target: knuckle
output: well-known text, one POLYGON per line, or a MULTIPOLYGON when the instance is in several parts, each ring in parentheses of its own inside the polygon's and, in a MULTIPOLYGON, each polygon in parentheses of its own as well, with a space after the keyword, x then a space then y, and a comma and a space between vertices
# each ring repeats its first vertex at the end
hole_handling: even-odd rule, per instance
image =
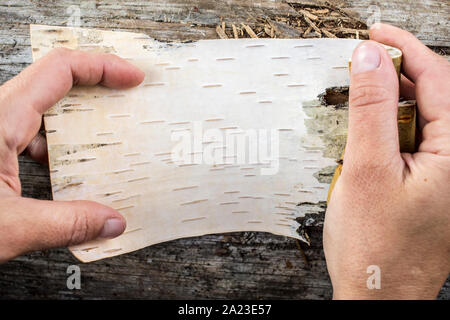
POLYGON ((421 143, 419 147, 419 152, 425 152, 434 154, 439 155, 446 156, 450 155, 450 147, 448 143, 447 143, 450 139, 450 135, 441 135, 443 136, 438 136, 428 137, 423 141, 421 143))
POLYGON ((393 183, 398 176, 395 165, 396 161, 386 161, 387 158, 382 156, 378 157, 373 157, 350 159, 352 161, 344 162, 343 172, 354 185, 362 186, 366 189, 371 188, 375 185, 377 186, 382 185, 397 185, 393 183))
POLYGON ((66 48, 60 47, 59 48, 55 48, 50 51, 44 58, 44 59, 48 59, 51 63, 55 64, 64 65, 66 61, 68 61, 74 50, 66 48))
POLYGON ((50 51, 49 56, 56 57, 65 57, 69 55, 70 55, 73 50, 67 48, 61 47, 57 47, 59 48, 55 48, 50 51))
POLYGON ((39 145, 39 137, 37 136, 35 136, 28 145, 27 148, 29 153, 32 154, 36 153, 38 151, 39 145))
POLYGON ((371 180, 382 175, 384 170, 384 166, 378 164, 374 161, 361 161, 357 162, 352 162, 351 165, 344 166, 345 173, 354 180, 371 180))
POLYGON ((15 152, 17 151, 17 147, 19 143, 18 135, 14 134, 7 130, 2 126, 0 126, 0 133, 1 145, 11 152, 15 152))
POLYGON ((393 96, 391 90, 381 86, 373 85, 368 86, 354 86, 351 90, 349 99, 349 103, 350 107, 357 108, 362 108, 383 105, 387 103, 391 103, 395 101, 393 96))
POLYGON ((82 243, 88 240, 89 234, 89 216, 86 209, 80 207, 73 215, 73 220, 72 225, 70 229, 70 234, 69 234, 67 246, 78 244, 82 243))
POLYGON ((427 123, 423 128, 422 131, 422 135, 424 139, 434 138, 435 137, 444 136, 450 134, 450 121, 447 121, 443 119, 438 120, 427 123))

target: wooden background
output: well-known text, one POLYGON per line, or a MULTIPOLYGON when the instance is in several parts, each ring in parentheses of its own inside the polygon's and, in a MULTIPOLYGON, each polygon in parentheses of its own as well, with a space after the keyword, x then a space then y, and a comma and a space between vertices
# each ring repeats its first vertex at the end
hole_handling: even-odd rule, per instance
MULTIPOLYGON (((38 299, 43 298, 75 299, 84 298, 116 298, 191 299, 195 298, 278 299, 330 299, 332 292, 322 248, 322 215, 307 227, 311 240, 311 246, 303 244, 299 247, 295 240, 261 233, 238 233, 177 240, 157 245, 129 254, 89 264, 81 264, 65 249, 37 252, 23 256, 0 266, 0 298, 38 299), (66 286, 66 268, 74 263, 81 267, 82 290, 68 290, 66 286)), ((227 25, 245 23, 253 27, 262 19, 280 20, 298 17, 300 13, 292 7, 327 5, 338 8, 344 14, 364 22, 379 9, 381 21, 402 27, 412 32, 438 52, 448 55, 450 44, 449 30, 450 2, 433 0, 421 1, 410 0, 386 1, 352 0, 323 1, 319 0, 256 0, 228 0, 224 1, 202 0, 110 1, 52 1, 0 0, 0 84, 16 75, 32 61, 29 43, 29 24, 65 25, 69 18, 68 8, 73 5, 80 7, 81 26, 143 32, 159 40, 178 41, 219 38, 215 28, 223 22, 227 25)), ((20 156, 20 175, 24 196, 51 200, 51 193, 48 169, 26 158, 20 156)), ((446 282, 439 295, 439 299, 450 299, 450 281, 446 282)))

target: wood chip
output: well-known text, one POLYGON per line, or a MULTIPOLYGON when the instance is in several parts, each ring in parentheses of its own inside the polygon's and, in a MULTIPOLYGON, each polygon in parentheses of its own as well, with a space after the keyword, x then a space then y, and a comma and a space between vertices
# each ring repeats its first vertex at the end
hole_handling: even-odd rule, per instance
POLYGON ((254 31, 253 31, 251 27, 242 23, 242 27, 243 26, 245 30, 251 38, 258 38, 258 37, 254 31))
POLYGON ((339 16, 338 17, 330 16, 324 16, 320 18, 320 19, 325 22, 331 22, 336 23, 336 21, 338 21, 350 23, 354 21, 353 19, 347 17, 343 17, 339 16))
POLYGON ((234 38, 237 39, 239 38, 237 29, 235 25, 233 24, 232 23, 232 27, 234 38))
POLYGON ((285 2, 289 2, 291 4, 295 4, 301 6, 316 6, 318 5, 318 1, 316 0, 290 0, 285 2))
POLYGON ((302 30, 299 28, 294 28, 284 23, 275 21, 269 21, 269 23, 272 28, 274 33, 274 38, 277 33, 280 37, 285 38, 301 38, 302 36, 302 30))
POLYGON ((265 25, 264 28, 265 33, 269 36, 269 37, 274 38, 275 34, 275 32, 274 28, 269 25, 265 25))
POLYGON ((330 32, 325 29, 321 29, 322 32, 326 37, 331 38, 337 38, 334 34, 330 32))
POLYGON ((314 31, 312 32, 311 32, 308 34, 304 35, 304 38, 321 38, 322 36, 322 35, 314 31))
POLYGON ((228 39, 228 37, 220 25, 219 24, 216 28, 216 31, 220 38, 223 39, 228 39))
POLYGON ((305 36, 311 32, 312 31, 312 27, 308 27, 304 33, 303 36, 305 36))
POLYGON ((342 32, 340 33, 348 34, 352 34, 356 35, 357 33, 357 32, 362 36, 369 36, 369 32, 368 30, 356 29, 346 28, 340 27, 342 28, 336 28, 335 31, 337 33, 342 32))
POLYGON ((264 29, 265 33, 269 36, 271 37, 272 30, 273 30, 270 26, 266 25, 265 24, 264 29))
POLYGON ((314 14, 321 15, 329 13, 329 9, 313 9, 312 11, 314 14))
POLYGON ((304 20, 307 22, 310 27, 314 29, 317 33, 321 34, 321 30, 306 16, 304 16, 304 20))
POLYGON ((311 20, 315 21, 319 19, 317 16, 305 10, 300 10, 299 12, 303 14, 304 16, 309 18, 311 20))

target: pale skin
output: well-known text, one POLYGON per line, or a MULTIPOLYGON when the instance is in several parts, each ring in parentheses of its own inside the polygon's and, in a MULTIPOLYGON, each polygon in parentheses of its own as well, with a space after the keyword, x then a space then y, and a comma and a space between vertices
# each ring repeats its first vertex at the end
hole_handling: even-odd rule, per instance
POLYGON ((0 171, 0 262, 4 262, 26 252, 55 247, 62 247, 82 243, 95 238, 111 238, 119 235, 125 230, 126 224, 125 219, 116 211, 103 205, 89 201, 74 201, 70 202, 52 201, 44 201, 21 197, 21 189, 17 156, 25 150, 33 158, 42 162, 47 162, 46 142, 38 132, 41 126, 42 114, 50 107, 63 98, 73 85, 94 85, 99 84, 113 88, 127 88, 135 86, 143 81, 144 73, 119 57, 107 54, 86 53, 64 49, 56 49, 21 72, 18 76, 7 82, 0 89, 0 160, 2 164, 0 171))
MULTIPOLYGON (((324 231, 324 249, 335 298, 435 298, 448 274, 450 268, 450 107, 448 91, 450 84, 450 64, 427 48, 409 33, 387 25, 376 25, 370 30, 371 41, 358 46, 353 56, 349 108, 349 131, 342 174, 335 187, 326 215, 324 231), (415 154, 399 154, 396 117, 399 88, 394 67, 386 51, 374 41, 400 48, 404 55, 404 73, 400 88, 402 96, 418 100, 419 110, 420 144, 415 154), (369 290, 366 285, 367 269, 372 264, 381 269, 381 290, 369 290)), ((60 202, 22 198, 17 157, 23 152, 43 163, 47 162, 46 140, 38 134, 43 113, 63 97, 73 85, 102 85, 113 88, 128 88, 141 84, 145 75, 129 63, 113 55, 88 53, 58 49, 26 68, 23 72, 0 87, 0 246, 0 264, 30 251, 80 244, 93 239, 117 237, 125 230, 126 220, 116 211, 103 205, 89 201, 60 202)))
POLYGON ((324 229, 324 251, 336 299, 394 299, 435 298, 449 273, 450 261, 450 63, 424 46, 413 36, 405 31, 386 25, 376 25, 370 29, 370 39, 402 49, 404 58, 401 94, 408 98, 417 99, 419 116, 420 142, 417 153, 411 154, 400 154, 399 149, 397 122, 398 81, 391 59, 380 45, 374 42, 367 42, 356 49, 353 55, 349 105, 349 129, 342 173, 335 187, 326 214, 324 229), (378 266, 381 272, 381 288, 369 290, 365 282, 370 275, 366 271, 370 265, 378 266))

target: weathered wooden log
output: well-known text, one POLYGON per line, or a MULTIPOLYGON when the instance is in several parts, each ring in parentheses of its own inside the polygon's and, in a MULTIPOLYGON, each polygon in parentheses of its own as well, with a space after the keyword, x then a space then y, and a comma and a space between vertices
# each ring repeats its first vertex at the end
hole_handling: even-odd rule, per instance
MULTIPOLYGON (((213 235, 189 239, 182 239, 160 244, 126 255, 81 266, 82 272, 82 290, 67 290, 65 286, 67 265, 77 263, 68 251, 62 249, 30 254, 0 266, 0 298, 28 298, 74 299, 99 298, 185 298, 329 299, 332 291, 321 246, 321 224, 324 208, 321 215, 306 218, 302 223, 307 226, 311 241, 311 247, 302 246, 309 263, 304 262, 303 256, 292 239, 260 233, 235 233, 227 235, 213 235)), ((88 27, 127 30, 144 33, 159 40, 180 41, 217 38, 216 27, 222 16, 227 21, 236 25, 259 16, 266 16, 272 19, 296 14, 289 4, 282 1, 249 1, 237 0, 227 1, 226 7, 223 2, 183 0, 133 2, 118 0, 112 6, 105 2, 83 1, 81 5, 81 26, 88 27)), ((32 61, 29 45, 29 23, 43 23, 51 25, 66 25, 70 14, 67 10, 75 2, 63 0, 54 2, 17 0, 0 4, 0 19, 4 27, 0 33, 0 47, 2 48, 0 82, 4 82, 17 74, 32 61)), ((447 21, 448 5, 439 0, 419 1, 402 0, 394 2, 380 1, 376 3, 381 11, 381 21, 392 23, 412 32, 429 45, 440 47, 443 54, 448 53, 449 34, 447 21)), ((21 155, 19 162, 23 196, 41 199, 52 199, 48 169, 21 155)), ((367 9, 373 2, 359 1, 332 1, 338 5, 343 5, 347 13, 359 12, 364 21, 373 13, 367 9)), ((440 299, 450 299, 449 280, 441 291, 440 299)), ((332 167, 328 172, 322 172, 318 177, 330 181, 333 173, 332 167)), ((309 0, 308 5, 317 5, 319 1, 309 0)), ((342 104, 337 110, 345 112, 346 105, 342 104)), ((351 18, 340 18, 347 21, 351 18)))

